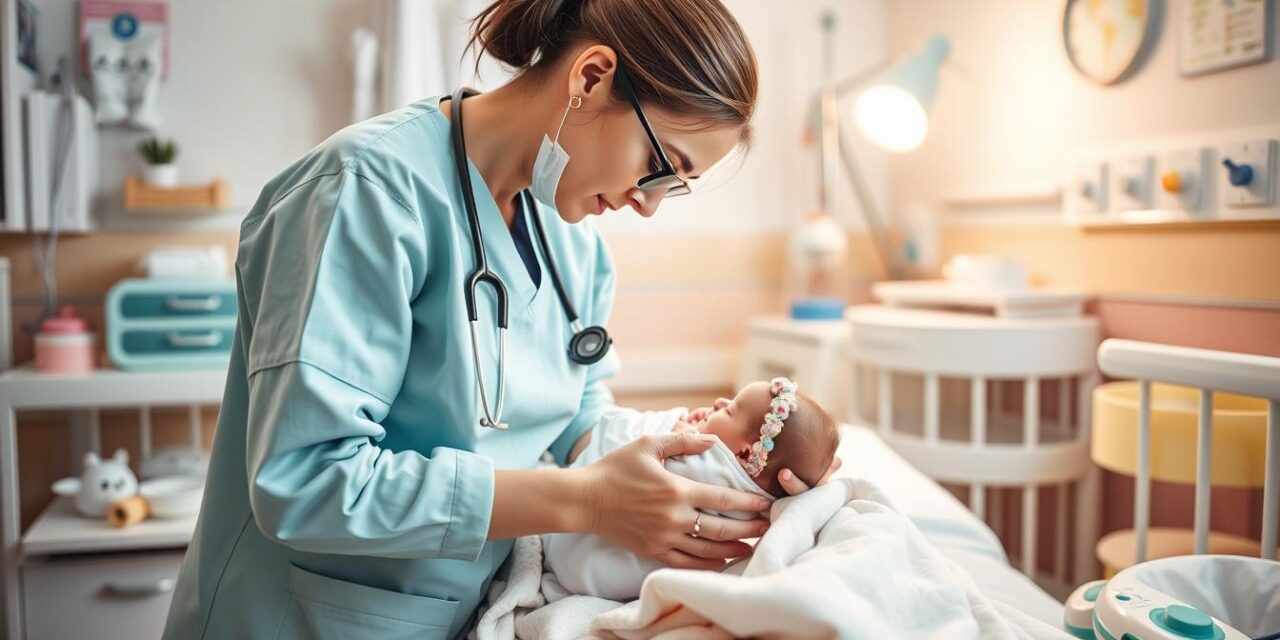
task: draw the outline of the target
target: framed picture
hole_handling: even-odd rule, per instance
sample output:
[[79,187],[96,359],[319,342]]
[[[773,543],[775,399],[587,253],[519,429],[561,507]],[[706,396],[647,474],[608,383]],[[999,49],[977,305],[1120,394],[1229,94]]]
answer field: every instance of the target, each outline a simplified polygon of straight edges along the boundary
[[1271,0],[1176,0],[1175,16],[1178,42],[1178,67],[1180,75],[1193,76],[1266,61],[1270,58],[1271,23],[1269,16]]

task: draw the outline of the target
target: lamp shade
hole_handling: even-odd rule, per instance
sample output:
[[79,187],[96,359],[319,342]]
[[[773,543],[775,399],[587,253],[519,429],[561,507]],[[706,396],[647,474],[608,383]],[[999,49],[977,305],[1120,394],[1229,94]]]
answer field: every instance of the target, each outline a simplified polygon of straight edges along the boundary
[[928,40],[920,52],[892,69],[880,80],[861,94],[855,104],[856,120],[863,135],[881,148],[895,152],[910,151],[923,141],[928,129],[928,111],[936,94],[939,70],[949,54],[950,44],[945,36],[935,35]]

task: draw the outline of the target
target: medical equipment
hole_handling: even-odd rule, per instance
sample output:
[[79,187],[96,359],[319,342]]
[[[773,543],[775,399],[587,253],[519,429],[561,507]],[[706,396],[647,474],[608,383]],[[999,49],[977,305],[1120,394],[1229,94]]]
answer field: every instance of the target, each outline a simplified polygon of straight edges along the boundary
[[129,46],[124,57],[129,70],[127,95],[129,111],[129,123],[135,127],[147,130],[155,130],[161,125],[161,119],[158,107],[158,91],[162,58],[162,42],[159,37],[135,39]]
[[[467,212],[476,267],[468,277],[464,290],[477,380],[484,417],[480,421],[481,426],[505,430],[509,426],[501,421],[505,377],[505,336],[508,324],[508,301],[506,287],[498,275],[490,269],[485,251],[463,135],[462,102],[465,97],[476,94],[472,89],[458,89],[451,98],[451,130],[455,163]],[[568,345],[568,357],[574,363],[588,365],[599,361],[608,353],[612,341],[604,327],[596,326],[584,327],[568,297],[552,255],[534,197],[526,190],[521,193],[519,202],[522,212],[528,213],[559,300],[573,332]],[[478,321],[475,291],[480,283],[489,283],[495,295],[498,336],[497,388],[496,403],[491,411],[483,373],[477,329]]]
[[223,278],[150,278],[121,280],[107,294],[105,313],[107,351],[112,362],[122,369],[136,371],[211,368],[225,368],[230,358],[237,311],[235,281]]
[[1147,562],[1125,569],[1109,580],[1094,581],[1081,586],[1068,599],[1064,615],[1066,630],[1080,638],[1115,639],[1137,637],[1146,640],[1200,638],[1219,640],[1250,640],[1254,638],[1275,638],[1280,629],[1280,596],[1274,588],[1280,576],[1280,562],[1254,558],[1212,556],[1182,556]]

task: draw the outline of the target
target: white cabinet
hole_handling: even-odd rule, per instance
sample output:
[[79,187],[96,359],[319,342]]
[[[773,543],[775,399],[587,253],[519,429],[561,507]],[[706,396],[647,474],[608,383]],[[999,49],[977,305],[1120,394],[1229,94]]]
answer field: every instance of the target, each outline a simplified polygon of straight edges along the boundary
[[183,558],[183,550],[159,552],[52,557],[29,561],[22,569],[23,603],[25,612],[26,636],[29,640],[68,640],[80,638],[99,640],[129,640],[160,637]]

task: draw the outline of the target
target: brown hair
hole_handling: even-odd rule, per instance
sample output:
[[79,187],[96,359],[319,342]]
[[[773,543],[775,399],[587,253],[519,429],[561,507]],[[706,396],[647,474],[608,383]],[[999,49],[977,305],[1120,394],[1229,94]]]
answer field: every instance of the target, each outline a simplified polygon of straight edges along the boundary
[[[479,46],[483,52],[523,73],[548,67],[578,43],[599,43],[611,47],[625,66],[639,101],[704,122],[706,127],[741,126],[745,142],[750,136],[749,124],[757,98],[758,80],[755,56],[739,24],[718,0],[497,0],[474,18],[469,46]],[[626,102],[615,85],[613,99]]]
[[765,469],[757,480],[765,490],[776,497],[784,497],[788,495],[777,478],[778,472],[784,468],[790,469],[802,482],[811,487],[821,479],[831,464],[840,441],[839,429],[835,420],[822,406],[805,393],[797,392],[798,407],[785,421],[783,429],[774,441],[774,449],[770,452]]

